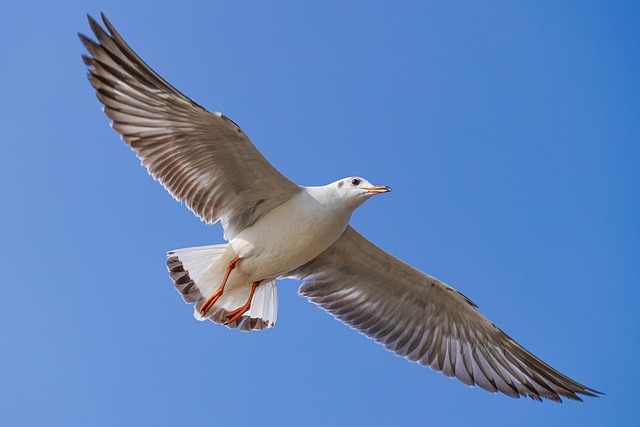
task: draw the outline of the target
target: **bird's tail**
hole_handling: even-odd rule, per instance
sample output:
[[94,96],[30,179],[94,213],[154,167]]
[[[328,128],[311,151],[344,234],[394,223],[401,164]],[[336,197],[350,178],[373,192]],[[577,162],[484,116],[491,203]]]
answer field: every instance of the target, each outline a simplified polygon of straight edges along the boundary
[[[196,247],[174,250],[167,253],[167,266],[171,277],[177,289],[188,304],[195,303],[194,316],[199,320],[208,319],[216,323],[224,324],[228,314],[245,303],[250,296],[251,282],[245,286],[227,287],[222,295],[203,317],[200,310],[210,296],[216,292],[221,283],[228,262],[223,257],[227,248],[227,244]],[[274,279],[257,287],[252,299],[250,309],[239,319],[226,325],[231,328],[236,328],[241,325],[243,331],[264,329],[274,326],[277,318],[278,299],[276,283]]]

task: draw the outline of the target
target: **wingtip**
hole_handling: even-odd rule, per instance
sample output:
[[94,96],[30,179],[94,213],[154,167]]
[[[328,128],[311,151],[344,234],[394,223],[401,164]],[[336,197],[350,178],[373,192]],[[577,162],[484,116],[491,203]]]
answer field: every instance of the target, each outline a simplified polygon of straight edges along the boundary
[[95,65],[93,60],[90,56],[86,55],[81,55],[82,60],[84,64],[88,67],[94,67]]
[[[92,49],[94,49],[97,45],[97,43],[92,39],[86,35],[82,33],[78,32],[78,36],[82,44],[85,48],[91,55],[92,56],[93,54]],[[83,54],[83,57],[88,56]]]
[[107,17],[104,13],[105,12],[100,12],[101,18],[105,26],[113,38],[114,37],[119,37],[119,35]]
[[84,44],[84,40],[88,39],[88,37],[84,34],[80,32],[77,33],[77,34],[81,42]]
[[82,43],[86,45],[86,42],[93,42],[88,36],[83,33],[79,32],[78,31],[78,36]]
[[[87,16],[87,20],[90,26],[94,32],[95,34],[95,27],[100,27],[100,25],[96,19],[88,13],[85,15]],[[112,28],[112,26],[110,22],[107,18],[105,14],[101,10],[100,14],[100,18],[107,28]]]
[[[583,387],[583,390],[572,390],[571,393],[562,393],[562,397],[566,398],[570,400],[579,402],[584,403],[583,395],[584,396],[598,398],[601,396],[605,395],[605,393],[596,390],[588,387]],[[563,403],[562,399],[557,401],[560,403]]]
[[91,25],[96,22],[94,18],[88,13],[86,15],[88,23]]
[[606,395],[606,393],[594,389],[588,388],[587,388],[584,394],[584,395],[592,397],[599,398]]

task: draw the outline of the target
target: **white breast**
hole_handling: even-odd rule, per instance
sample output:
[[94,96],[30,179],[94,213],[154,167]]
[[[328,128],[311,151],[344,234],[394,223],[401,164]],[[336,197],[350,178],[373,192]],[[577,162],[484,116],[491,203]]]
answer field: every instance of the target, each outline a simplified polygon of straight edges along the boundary
[[314,258],[336,241],[347,227],[352,209],[337,209],[335,206],[321,202],[306,189],[290,200],[274,209],[252,226],[239,233],[230,243],[234,251],[242,260],[239,266],[244,276],[256,280],[269,280],[277,277],[302,265]]

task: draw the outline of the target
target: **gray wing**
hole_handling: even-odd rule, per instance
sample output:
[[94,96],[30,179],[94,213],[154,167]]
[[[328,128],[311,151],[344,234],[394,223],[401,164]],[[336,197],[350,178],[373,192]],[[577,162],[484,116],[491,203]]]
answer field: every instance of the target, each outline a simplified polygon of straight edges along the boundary
[[429,367],[450,377],[456,377],[467,385],[477,385],[491,392],[499,391],[513,397],[528,396],[537,400],[545,398],[561,402],[561,396],[571,399],[581,400],[577,394],[595,396],[600,393],[568,378],[538,359],[509,337],[476,310],[477,306],[456,290],[400,261],[369,242],[349,226],[344,234],[328,249],[310,262],[289,273],[287,277],[304,280],[298,292],[337,318],[400,356]]
[[96,90],[98,99],[103,103],[105,114],[113,120],[112,127],[133,150],[151,175],[163,185],[177,200],[182,201],[202,220],[212,224],[221,218],[226,238],[231,238],[244,228],[254,223],[267,212],[292,197],[301,188],[282,175],[265,159],[236,124],[220,113],[212,114],[176,90],[145,64],[125,42],[103,14],[102,18],[108,33],[92,17],[87,18],[98,42],[79,35],[90,55],[82,57],[89,70],[89,80]]

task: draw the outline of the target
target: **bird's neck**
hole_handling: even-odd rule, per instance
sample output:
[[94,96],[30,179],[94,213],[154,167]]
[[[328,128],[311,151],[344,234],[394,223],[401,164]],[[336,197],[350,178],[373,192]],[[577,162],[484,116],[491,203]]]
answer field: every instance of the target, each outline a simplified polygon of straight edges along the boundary
[[329,213],[334,216],[342,218],[347,224],[355,209],[362,203],[357,203],[352,200],[346,200],[337,196],[334,192],[329,191],[326,187],[306,187],[307,196],[316,209]]

